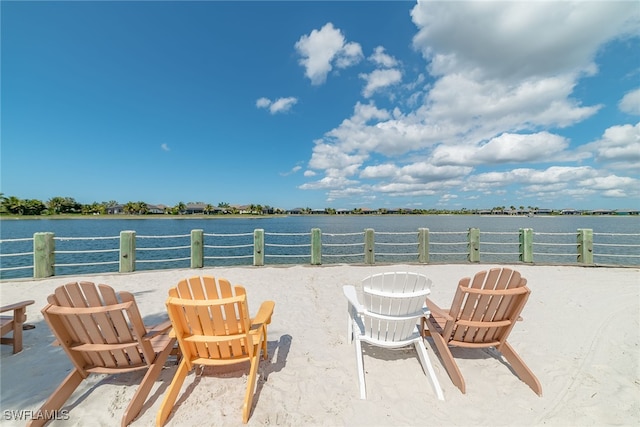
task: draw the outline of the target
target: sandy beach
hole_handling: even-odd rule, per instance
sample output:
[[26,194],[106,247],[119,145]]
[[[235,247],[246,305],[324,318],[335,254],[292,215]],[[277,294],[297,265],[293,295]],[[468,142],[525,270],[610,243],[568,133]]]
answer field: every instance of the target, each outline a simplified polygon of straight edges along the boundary
[[[444,392],[445,401],[438,401],[413,349],[391,351],[367,348],[364,358],[368,400],[359,400],[355,352],[347,337],[347,304],[342,291],[343,284],[358,284],[366,275],[390,271],[411,271],[426,274],[433,282],[431,298],[442,307],[449,306],[459,279],[496,265],[424,265],[232,267],[55,277],[38,280],[12,280],[0,282],[0,296],[2,305],[32,298],[37,302],[27,308],[28,323],[37,327],[24,333],[24,351],[13,356],[10,346],[1,346],[0,371],[2,425],[25,425],[15,417],[21,410],[36,411],[72,368],[62,349],[52,346],[53,337],[40,312],[48,295],[58,286],[77,279],[101,283],[134,293],[146,324],[153,325],[167,318],[164,304],[168,289],[183,278],[200,275],[223,277],[246,287],[251,314],[255,313],[263,299],[276,301],[273,321],[268,330],[269,359],[260,363],[258,387],[249,425],[318,426],[411,426],[536,425],[569,426],[636,425],[640,422],[640,269],[513,265],[528,281],[532,294],[509,341],[540,380],[544,396],[539,397],[490,350],[453,350],[468,388],[464,395],[450,381],[430,339],[426,343],[430,358]],[[189,374],[167,426],[241,426],[241,409],[246,383],[246,369],[230,369],[221,373]],[[139,372],[117,376],[94,375],[80,386],[64,406],[70,417],[50,424],[64,426],[119,426],[121,417],[143,374]],[[166,365],[139,417],[132,426],[153,426],[162,397],[177,367],[172,359]]]

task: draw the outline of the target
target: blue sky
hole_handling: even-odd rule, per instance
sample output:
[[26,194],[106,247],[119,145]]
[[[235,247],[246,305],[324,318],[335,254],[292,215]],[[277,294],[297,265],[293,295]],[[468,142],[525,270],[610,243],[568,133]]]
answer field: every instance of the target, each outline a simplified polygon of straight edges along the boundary
[[481,208],[523,206],[587,209],[640,208],[640,7],[636,1],[425,2],[17,2],[1,2],[1,190],[4,195],[45,201],[57,196],[72,197],[82,203],[110,201],[173,205],[179,202],[258,204],[284,208]]

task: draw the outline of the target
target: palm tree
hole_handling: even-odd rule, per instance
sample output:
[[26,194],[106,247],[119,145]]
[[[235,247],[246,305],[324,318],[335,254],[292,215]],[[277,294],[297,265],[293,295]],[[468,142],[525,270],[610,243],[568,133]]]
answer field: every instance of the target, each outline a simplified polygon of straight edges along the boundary
[[64,203],[64,198],[60,197],[53,197],[47,202],[47,206],[50,214],[57,214],[61,212],[62,211],[62,207]]
[[128,201],[123,207],[123,211],[126,213],[131,215],[132,214],[136,212],[136,208],[137,208],[136,204],[134,202]]
[[179,202],[178,204],[174,206],[173,210],[174,214],[177,214],[182,215],[186,208],[186,206],[183,202]]
[[42,201],[35,199],[29,199],[23,201],[24,210],[24,214],[29,215],[41,215],[44,210],[45,212],[46,207]]
[[149,210],[148,207],[148,206],[144,201],[140,201],[135,204],[136,206],[136,211],[138,215],[147,214]]
[[219,208],[221,208],[223,213],[228,213],[228,212],[230,208],[230,204],[226,202],[219,202],[218,205]]
[[7,200],[7,209],[10,213],[15,214],[22,215],[24,212],[24,201],[14,196],[10,196]]

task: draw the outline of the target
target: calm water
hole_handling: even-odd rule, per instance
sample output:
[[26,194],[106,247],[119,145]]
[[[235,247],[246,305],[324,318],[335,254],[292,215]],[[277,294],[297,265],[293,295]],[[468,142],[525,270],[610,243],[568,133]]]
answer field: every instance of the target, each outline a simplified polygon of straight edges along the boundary
[[[292,264],[309,263],[309,233],[312,228],[321,228],[323,235],[323,263],[346,262],[360,264],[364,229],[371,228],[376,232],[376,262],[417,262],[417,230],[422,227],[430,229],[430,262],[466,262],[466,233],[469,228],[479,228],[481,232],[481,262],[518,262],[518,229],[531,227],[534,231],[534,261],[540,263],[576,263],[576,230],[584,228],[594,231],[594,262],[598,264],[640,265],[640,216],[493,217],[464,215],[442,216],[403,215],[367,216],[362,215],[334,216],[321,215],[259,218],[226,218],[204,219],[167,218],[157,219],[76,219],[0,220],[0,240],[30,238],[37,232],[54,232],[56,239],[56,275],[96,272],[116,272],[120,232],[126,230],[136,231],[137,270],[189,267],[189,249],[191,230],[202,229],[205,234],[205,265],[251,265],[252,234],[255,229],[265,229],[265,264],[283,263]],[[33,252],[33,242],[3,242],[0,246],[1,254]],[[0,268],[31,265],[34,261],[32,255],[0,258]],[[32,269],[2,271],[0,278],[33,277]],[[66,264],[103,262],[115,264],[74,266],[60,266]],[[64,240],[79,237],[106,237],[110,239],[82,240]],[[88,254],[67,254],[63,252],[76,251],[108,251]],[[354,236],[330,236],[344,233],[360,233]],[[621,254],[632,255],[623,258],[608,256]],[[248,235],[231,237],[217,236],[229,234]],[[156,238],[152,236],[175,236],[170,238]],[[234,248],[220,248],[216,246],[239,246]],[[175,248],[170,250],[159,250],[154,248]],[[229,256],[237,258],[222,259]]]

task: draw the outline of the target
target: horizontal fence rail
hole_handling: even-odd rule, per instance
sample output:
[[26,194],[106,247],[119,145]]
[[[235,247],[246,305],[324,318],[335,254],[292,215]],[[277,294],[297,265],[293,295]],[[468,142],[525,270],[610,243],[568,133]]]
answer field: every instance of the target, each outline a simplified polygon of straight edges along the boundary
[[58,237],[49,232],[34,234],[32,238],[0,239],[0,278],[43,277],[84,273],[127,272],[168,268],[198,268],[214,266],[227,266],[307,263],[313,265],[344,263],[429,263],[484,262],[525,263],[595,265],[617,265],[640,266],[640,234],[620,233],[595,233],[590,229],[578,229],[575,233],[535,232],[528,227],[512,232],[482,232],[476,227],[464,231],[442,232],[422,228],[411,232],[376,232],[372,229],[351,233],[323,233],[317,227],[308,232],[298,233],[265,232],[262,228],[246,233],[206,233],[202,230],[192,230],[190,234],[158,236],[136,235],[136,231],[122,231],[119,236],[95,237]]

